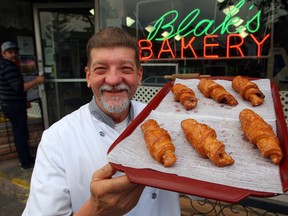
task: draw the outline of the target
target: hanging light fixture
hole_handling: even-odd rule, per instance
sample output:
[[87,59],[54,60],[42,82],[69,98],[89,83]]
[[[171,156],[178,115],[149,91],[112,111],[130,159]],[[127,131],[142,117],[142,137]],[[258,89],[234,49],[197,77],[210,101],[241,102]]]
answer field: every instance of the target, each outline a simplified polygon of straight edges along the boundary
[[240,33],[238,34],[244,38],[248,36],[249,35],[246,31],[246,28],[244,26],[240,26],[235,29],[239,31],[240,30],[242,31],[238,32]]
[[227,7],[222,10],[222,11],[225,15],[230,14],[232,16],[233,16],[239,12],[239,9],[233,5],[231,5]]
[[243,31],[238,34],[244,38],[248,36],[249,34],[247,32]]
[[161,35],[165,38],[169,36],[169,33],[166,31],[164,31]]
[[244,21],[244,20],[240,18],[241,19],[237,20],[239,21],[233,24],[235,27],[239,27]]
[[130,17],[126,17],[126,24],[129,28],[131,26],[135,23],[135,20]]
[[149,32],[149,34],[152,30],[153,32],[154,27],[151,25],[147,25],[149,26],[145,27],[145,30]]
[[89,11],[94,17],[94,9],[90,9]]
[[177,35],[173,38],[177,41],[180,41],[182,38],[182,36],[178,35]]

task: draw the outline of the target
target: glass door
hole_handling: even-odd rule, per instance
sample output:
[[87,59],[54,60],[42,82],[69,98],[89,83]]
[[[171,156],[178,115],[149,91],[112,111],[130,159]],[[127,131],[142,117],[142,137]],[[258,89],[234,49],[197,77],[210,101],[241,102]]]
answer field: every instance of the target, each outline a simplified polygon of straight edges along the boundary
[[43,115],[46,128],[67,114],[73,111],[85,103],[91,100],[92,94],[86,85],[84,68],[87,62],[86,53],[86,44],[88,39],[94,32],[94,17],[89,11],[94,8],[93,4],[82,2],[80,3],[69,3],[37,4],[33,5],[37,57],[39,73],[44,74],[46,81],[41,95],[43,107]]

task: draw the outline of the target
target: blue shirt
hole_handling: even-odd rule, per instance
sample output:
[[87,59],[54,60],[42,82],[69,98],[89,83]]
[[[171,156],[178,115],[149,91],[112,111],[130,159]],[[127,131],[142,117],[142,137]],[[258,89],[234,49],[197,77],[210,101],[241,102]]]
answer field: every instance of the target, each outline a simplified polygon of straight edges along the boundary
[[0,59],[0,98],[2,103],[13,102],[21,102],[26,103],[26,93],[24,90],[24,82],[23,77],[21,73],[16,64],[8,60],[4,59]]

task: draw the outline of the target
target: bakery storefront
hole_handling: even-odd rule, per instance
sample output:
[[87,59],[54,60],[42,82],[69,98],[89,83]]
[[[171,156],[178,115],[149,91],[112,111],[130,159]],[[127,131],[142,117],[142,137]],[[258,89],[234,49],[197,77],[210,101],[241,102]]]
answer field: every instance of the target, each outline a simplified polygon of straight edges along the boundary
[[[33,4],[33,10],[37,56],[37,68],[44,73],[48,81],[45,87],[43,100],[46,126],[50,125],[85,102],[89,101],[91,94],[86,87],[83,69],[86,63],[85,44],[93,32],[108,26],[118,26],[124,28],[138,39],[141,50],[141,57],[144,70],[143,86],[161,86],[170,80],[164,79],[165,75],[180,74],[197,74],[215,76],[226,76],[243,75],[262,78],[266,77],[274,79],[284,87],[287,82],[287,58],[286,51],[288,46],[283,34],[276,34],[279,30],[279,25],[284,23],[287,12],[280,1],[270,5],[274,2],[239,0],[235,1],[207,0],[202,5],[197,1],[172,0],[134,1],[99,0],[94,2],[67,4]],[[287,31],[285,27],[280,31]]]
[[[139,41],[140,54],[144,70],[142,86],[149,88],[149,92],[156,92],[174,77],[215,76],[227,77],[239,75],[257,78],[268,78],[274,81],[279,90],[287,123],[288,110],[287,106],[288,96],[288,42],[287,38],[288,8],[288,1],[276,0],[131,0],[96,0],[72,1],[68,2],[48,0],[3,0],[0,7],[0,42],[11,40],[17,42],[20,48],[21,69],[25,78],[28,79],[38,74],[44,74],[46,83],[29,92],[28,96],[33,109],[28,110],[28,114],[32,117],[31,124],[40,124],[43,129],[48,127],[61,118],[91,100],[92,94],[86,85],[84,69],[87,60],[85,50],[86,43],[90,36],[101,29],[110,26],[118,26],[124,28]],[[9,138],[9,123],[1,116],[1,133]],[[5,149],[11,150],[11,146],[7,145]],[[144,97],[139,99],[146,102]]]
[[[202,4],[195,0],[188,1],[180,0],[121,0],[73,1],[66,3],[55,1],[6,1],[1,5],[0,41],[13,40],[19,44],[22,69],[23,74],[28,78],[38,73],[45,75],[47,81],[45,85],[39,87],[45,127],[49,127],[53,123],[91,99],[91,94],[85,83],[84,68],[86,64],[85,46],[88,39],[95,31],[108,26],[119,26],[125,29],[139,40],[142,63],[144,69],[143,86],[162,86],[169,81],[165,76],[176,74],[197,74],[215,76],[227,76],[242,75],[261,78],[270,78],[276,81],[283,90],[287,89],[287,66],[288,61],[287,57],[288,43],[286,39],[287,5],[283,1],[207,0]],[[35,90],[31,96],[35,97]]]

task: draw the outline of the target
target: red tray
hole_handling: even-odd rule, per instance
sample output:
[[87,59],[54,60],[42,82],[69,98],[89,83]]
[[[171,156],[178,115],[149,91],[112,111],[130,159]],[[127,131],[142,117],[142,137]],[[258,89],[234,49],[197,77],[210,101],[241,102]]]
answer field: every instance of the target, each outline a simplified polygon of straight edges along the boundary
[[[134,183],[144,184],[145,185],[162,189],[208,198],[233,203],[240,201],[248,196],[267,197],[275,196],[278,194],[250,190],[232,187],[188,178],[172,174],[164,173],[149,169],[136,169],[123,166],[115,163],[110,164],[117,170],[125,172],[129,180]],[[279,93],[277,85],[271,80],[271,90],[274,103],[274,107],[276,112],[276,117],[277,133],[284,155],[282,162],[280,164],[280,174],[282,183],[283,191],[286,192],[288,188],[288,165],[287,161],[288,143],[288,132],[283,111]],[[139,124],[145,120],[152,110],[156,109],[162,100],[169,92],[174,85],[174,81],[171,81],[163,87],[145,108],[109,148],[108,153],[121,141],[132,133]],[[212,79],[233,80],[233,77],[209,77]]]

